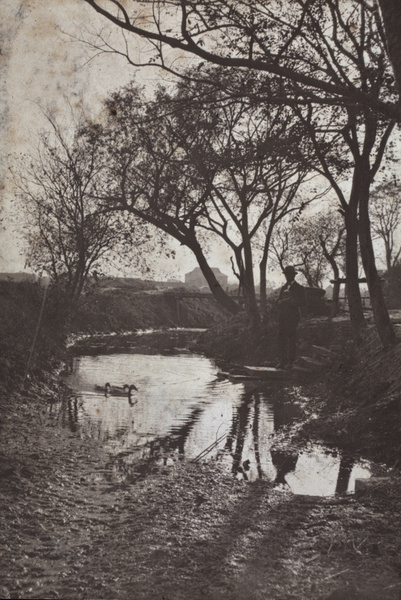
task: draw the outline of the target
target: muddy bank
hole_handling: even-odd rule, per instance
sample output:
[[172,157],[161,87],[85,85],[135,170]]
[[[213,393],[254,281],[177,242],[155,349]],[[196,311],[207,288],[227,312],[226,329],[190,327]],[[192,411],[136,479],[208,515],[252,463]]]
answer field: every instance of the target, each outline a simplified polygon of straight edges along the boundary
[[[327,498],[293,495],[284,485],[278,486],[263,480],[253,483],[242,481],[223,471],[218,461],[192,464],[169,460],[169,454],[161,455],[144,477],[104,471],[109,459],[102,443],[89,435],[82,438],[61,427],[49,406],[70,393],[61,386],[57,377],[48,375],[41,381],[30,380],[28,387],[0,394],[1,421],[0,524],[2,552],[0,558],[0,598],[98,598],[147,600],[151,598],[225,600],[346,599],[399,600],[401,584],[401,536],[397,525],[401,516],[401,486],[396,478],[380,483],[359,497],[347,495]],[[304,429],[324,422],[325,408],[332,419],[338,411],[325,393],[346,376],[356,376],[356,356],[349,350],[346,362],[344,352],[321,381],[299,387],[296,399],[307,418],[301,435],[323,437],[323,429]],[[324,342],[322,328],[315,322],[315,335],[310,331],[307,343]],[[365,374],[378,359],[377,348],[372,341],[372,358],[365,368]],[[389,363],[388,377],[393,371],[387,354],[379,357],[378,368],[384,373],[382,360]],[[342,344],[343,331],[330,330],[330,337]],[[339,429],[339,442],[350,437]],[[327,419],[327,434],[335,429]],[[287,432],[297,444],[296,433]],[[355,378],[355,390],[362,383]],[[349,417],[343,407],[340,412]]]
[[[302,407],[305,417],[305,425],[297,434],[299,439],[319,438],[354,455],[368,457],[397,468],[401,467],[401,323],[399,311],[391,311],[399,342],[395,347],[384,351],[373,326],[369,324],[366,339],[361,347],[356,348],[352,342],[349,320],[344,318],[333,319],[316,318],[303,321],[299,328],[298,357],[313,355],[313,346],[318,346],[330,350],[329,354],[318,359],[324,364],[309,377],[302,379],[304,401]],[[200,338],[199,347],[208,355],[217,356],[225,370],[237,364],[252,364],[256,365],[271,364],[277,359],[277,329],[273,322],[255,333],[250,330],[239,316],[227,325],[207,332]]]
[[159,461],[145,479],[125,480],[116,477],[104,478],[105,454],[100,444],[89,438],[80,439],[59,428],[45,409],[50,396],[35,403],[28,397],[14,396],[2,424],[2,480],[0,502],[2,549],[0,560],[1,583],[0,596],[6,598],[93,598],[125,599],[175,598],[180,599],[288,599],[349,598],[391,600],[399,599],[401,542],[396,524],[401,516],[401,488],[388,485],[359,498],[349,497],[328,498],[298,497],[263,480],[253,485],[222,473],[219,463],[186,465],[175,462],[168,466]]

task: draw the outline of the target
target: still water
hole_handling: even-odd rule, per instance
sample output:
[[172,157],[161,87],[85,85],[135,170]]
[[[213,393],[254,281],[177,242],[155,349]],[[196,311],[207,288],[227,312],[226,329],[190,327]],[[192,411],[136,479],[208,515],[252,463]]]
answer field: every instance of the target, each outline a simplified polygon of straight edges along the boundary
[[[161,465],[167,468],[177,461],[220,461],[222,467],[238,478],[252,481],[262,478],[291,489],[294,494],[327,496],[354,491],[355,478],[369,478],[372,466],[364,461],[356,462],[314,443],[304,450],[273,447],[277,434],[302,417],[295,403],[284,402],[294,397],[294,391],[279,384],[234,383],[217,378],[218,370],[214,362],[202,356],[179,352],[170,355],[132,353],[120,353],[75,357],[66,382],[73,392],[72,396],[57,408],[59,418],[64,426],[83,439],[91,438],[101,441],[110,458],[105,470],[114,481],[134,481]],[[94,386],[103,386],[107,381],[114,385],[134,384],[138,389],[129,397],[106,396]]]

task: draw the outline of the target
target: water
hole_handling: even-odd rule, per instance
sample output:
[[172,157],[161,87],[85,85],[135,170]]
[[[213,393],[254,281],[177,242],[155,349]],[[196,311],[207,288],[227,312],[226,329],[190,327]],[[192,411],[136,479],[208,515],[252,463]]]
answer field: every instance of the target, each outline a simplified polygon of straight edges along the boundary
[[[177,461],[217,461],[235,477],[251,481],[261,478],[274,482],[278,486],[288,487],[296,494],[325,496],[354,491],[355,478],[369,478],[373,467],[365,461],[355,462],[315,443],[301,451],[287,448],[279,450],[272,448],[277,433],[301,417],[295,404],[285,403],[291,392],[276,384],[235,383],[217,378],[217,368],[214,362],[202,356],[180,352],[168,355],[129,352],[77,357],[73,359],[71,374],[65,380],[74,395],[59,407],[53,407],[63,425],[82,438],[92,438],[101,442],[110,459],[105,469],[105,477],[116,481],[135,481],[156,467],[173,465]],[[114,385],[135,384],[138,390],[129,397],[106,396],[95,390],[96,385],[104,386],[107,381]]]

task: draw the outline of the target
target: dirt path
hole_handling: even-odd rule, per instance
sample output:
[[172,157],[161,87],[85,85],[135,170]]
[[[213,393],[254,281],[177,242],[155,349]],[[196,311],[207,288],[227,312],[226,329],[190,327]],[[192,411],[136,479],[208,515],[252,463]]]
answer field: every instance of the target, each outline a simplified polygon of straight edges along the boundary
[[218,464],[158,466],[145,478],[122,481],[118,474],[106,469],[108,458],[97,441],[78,438],[52,421],[45,411],[44,391],[37,388],[35,398],[2,398],[0,528],[1,532],[0,597],[7,598],[119,599],[223,600],[250,599],[271,600],[328,598],[399,599],[401,586],[401,496],[399,486],[389,486],[357,500],[353,497],[333,498],[297,497],[262,481],[253,484],[238,481],[223,472]]

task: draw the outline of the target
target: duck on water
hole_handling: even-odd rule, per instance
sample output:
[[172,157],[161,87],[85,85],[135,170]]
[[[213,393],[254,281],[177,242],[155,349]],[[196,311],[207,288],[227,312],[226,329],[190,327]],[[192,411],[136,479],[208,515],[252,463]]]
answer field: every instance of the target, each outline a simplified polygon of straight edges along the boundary
[[95,385],[95,390],[103,392],[105,395],[122,396],[126,396],[131,394],[134,390],[138,392],[138,388],[133,384],[130,385],[126,384],[122,386],[113,386],[107,382],[104,387]]

